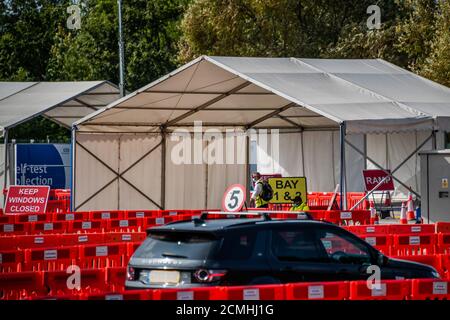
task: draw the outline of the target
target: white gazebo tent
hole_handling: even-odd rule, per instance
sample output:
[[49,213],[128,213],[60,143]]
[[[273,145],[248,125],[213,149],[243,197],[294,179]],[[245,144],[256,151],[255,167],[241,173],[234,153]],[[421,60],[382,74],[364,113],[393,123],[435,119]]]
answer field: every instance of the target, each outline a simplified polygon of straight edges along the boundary
[[41,115],[69,129],[72,127],[72,123],[87,115],[104,107],[120,97],[118,88],[113,84],[107,81],[77,81],[75,82],[0,82],[0,128],[1,134],[4,138],[4,143],[1,150],[4,163],[1,165],[2,171],[0,175],[3,188],[6,188],[10,179],[8,172],[9,163],[8,148],[4,146],[8,145],[8,130],[31,119]]
[[[249,139],[237,138],[248,129],[279,129],[279,158],[275,159],[273,147],[258,151],[258,169],[264,173],[281,173],[285,176],[307,176],[309,191],[332,191],[339,182],[342,191],[363,191],[361,169],[375,167],[390,168],[401,193],[410,190],[419,196],[417,150],[430,149],[440,142],[441,132],[450,130],[450,89],[425,79],[382,60],[337,60],[282,58],[247,58],[202,56],[169,74],[75,123],[72,137],[74,149],[74,171],[73,210],[101,209],[208,208],[218,207],[225,188],[233,182],[247,185],[249,165]],[[243,163],[221,164],[200,161],[193,164],[180,164],[173,160],[180,147],[180,127],[193,134],[195,121],[201,121],[203,131],[213,128],[223,131],[230,128],[234,128],[236,137],[231,144],[235,154],[245,155]],[[200,144],[206,151],[203,160],[213,157],[208,150],[214,139],[200,139]]]

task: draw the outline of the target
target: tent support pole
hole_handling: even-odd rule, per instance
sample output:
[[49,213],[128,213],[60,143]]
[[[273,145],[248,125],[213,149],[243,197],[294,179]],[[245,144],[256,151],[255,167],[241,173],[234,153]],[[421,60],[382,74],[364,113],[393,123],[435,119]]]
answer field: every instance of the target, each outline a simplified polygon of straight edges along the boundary
[[76,128],[77,127],[73,126],[71,132],[71,172],[70,193],[71,193],[70,200],[70,211],[72,212],[74,211],[75,195],[75,187],[74,189],[75,183],[75,173],[76,175],[75,168],[75,162],[76,164],[75,158],[76,142],[75,144],[76,138]]
[[161,203],[160,205],[163,210],[165,209],[165,194],[166,174],[166,133],[164,129],[162,129],[161,132]]
[[341,193],[340,202],[340,209],[343,210],[347,210],[346,197],[346,183],[345,181],[346,179],[345,174],[346,176],[345,169],[345,133],[346,129],[345,126],[345,122],[340,123],[340,195]]
[[[3,194],[7,187],[8,171],[8,129],[4,129],[4,177],[3,188],[2,193],[3,191]],[[6,202],[6,195],[3,199],[3,206]]]

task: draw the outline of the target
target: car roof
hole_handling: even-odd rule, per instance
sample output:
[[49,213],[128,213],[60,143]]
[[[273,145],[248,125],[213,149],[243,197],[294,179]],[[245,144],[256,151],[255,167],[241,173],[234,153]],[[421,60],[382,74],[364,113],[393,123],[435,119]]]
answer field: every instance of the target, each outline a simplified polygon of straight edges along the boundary
[[219,219],[193,220],[189,220],[173,222],[162,226],[153,227],[147,230],[150,231],[180,231],[203,232],[210,232],[214,233],[231,229],[258,226],[273,226],[289,224],[300,224],[304,225],[309,224],[327,224],[326,222],[314,220],[284,219],[276,219],[270,220],[251,218],[252,219],[239,218],[237,219]]

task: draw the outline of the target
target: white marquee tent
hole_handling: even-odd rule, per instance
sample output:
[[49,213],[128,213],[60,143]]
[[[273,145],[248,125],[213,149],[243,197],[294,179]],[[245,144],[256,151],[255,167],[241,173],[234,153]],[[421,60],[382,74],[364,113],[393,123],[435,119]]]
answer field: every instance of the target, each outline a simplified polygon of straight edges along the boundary
[[[247,184],[249,171],[249,138],[240,139],[248,129],[280,129],[279,144],[269,142],[267,148],[261,148],[260,140],[257,158],[258,170],[264,173],[280,173],[286,176],[307,176],[309,191],[332,191],[339,182],[343,191],[363,191],[362,168],[390,168],[398,186],[397,194],[404,195],[408,188],[419,196],[418,166],[417,151],[443,145],[443,132],[450,131],[450,89],[416,75],[382,60],[337,60],[282,58],[247,58],[202,56],[167,75],[75,123],[73,132],[74,160],[73,210],[102,209],[217,208],[226,187],[233,183]],[[233,128],[236,138],[230,143],[236,155],[245,155],[243,164],[220,164],[208,162],[214,156],[208,148],[215,143],[213,138],[196,139],[205,150],[204,161],[193,164],[177,164],[173,157],[179,153],[181,127],[192,134],[194,121],[201,121],[204,132],[212,128],[223,130]],[[273,131],[267,140],[274,140]]]
[[[72,127],[72,123],[87,115],[104,107],[120,97],[118,88],[113,84],[107,81],[78,81],[74,82],[0,82],[0,134],[4,139],[5,143],[8,143],[8,130],[31,119],[41,115],[69,129]],[[0,185],[6,187],[9,179],[8,172],[8,151],[2,143],[0,150],[2,164],[0,164]],[[4,172],[7,172],[7,180],[4,179]],[[0,201],[2,206],[4,201]]]

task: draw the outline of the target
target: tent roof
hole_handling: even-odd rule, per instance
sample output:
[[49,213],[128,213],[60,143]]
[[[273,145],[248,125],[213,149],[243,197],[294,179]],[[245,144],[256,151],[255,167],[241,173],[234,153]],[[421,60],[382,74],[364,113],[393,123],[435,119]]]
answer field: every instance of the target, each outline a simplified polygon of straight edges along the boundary
[[347,60],[327,59],[267,58],[220,57],[202,56],[169,74],[75,123],[80,131],[148,132],[160,130],[161,126],[168,128],[179,127],[191,127],[194,121],[202,121],[202,126],[258,128],[299,128],[303,130],[337,128],[342,121],[346,123],[348,132],[385,132],[432,129],[441,119],[440,126],[450,126],[450,89],[414,74],[380,59],[351,59]]
[[107,81],[78,81],[74,82],[0,82],[0,130],[8,129],[39,115],[43,115],[51,120],[69,128],[71,127],[72,123],[87,115],[104,107],[119,98],[119,92],[116,86]]

